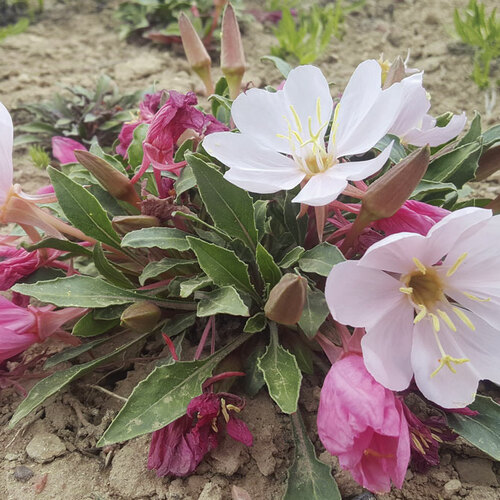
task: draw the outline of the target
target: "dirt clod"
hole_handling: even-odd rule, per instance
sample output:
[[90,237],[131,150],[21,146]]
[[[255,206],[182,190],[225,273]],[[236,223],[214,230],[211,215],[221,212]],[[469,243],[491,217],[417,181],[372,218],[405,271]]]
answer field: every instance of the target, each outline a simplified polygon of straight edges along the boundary
[[32,478],[34,474],[33,470],[26,466],[17,466],[14,470],[14,474],[13,472],[14,478],[18,481],[25,482]]
[[36,434],[26,447],[26,451],[29,457],[35,461],[35,462],[42,463],[48,462],[59,456],[64,454],[67,450],[65,445],[58,436],[54,434],[43,432]]
[[462,482],[488,486],[498,486],[498,482],[492,468],[492,462],[486,459],[480,458],[470,458],[466,459],[460,459],[455,462],[455,467]]

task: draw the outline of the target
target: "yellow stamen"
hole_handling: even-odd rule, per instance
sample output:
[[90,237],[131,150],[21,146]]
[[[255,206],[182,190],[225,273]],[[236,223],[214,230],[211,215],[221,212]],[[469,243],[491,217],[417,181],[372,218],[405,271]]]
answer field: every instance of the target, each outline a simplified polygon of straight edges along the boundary
[[438,368],[430,374],[432,379],[445,365],[453,373],[457,373],[452,363],[457,364],[461,364],[471,361],[466,358],[455,358],[451,356],[446,354],[442,358],[438,360],[439,364]]
[[440,330],[440,324],[439,319],[435,314],[431,313],[429,313],[429,315],[431,318],[433,326],[433,328],[435,332],[439,332]]
[[431,433],[431,437],[436,441],[439,443],[443,443],[443,440],[437,435],[433,433]]
[[217,419],[215,418],[212,420],[211,427],[214,431],[214,432],[218,432],[217,421]]
[[492,299],[490,298],[486,298],[482,299],[474,295],[467,292],[462,292],[466,297],[472,300],[479,302],[488,302]]
[[453,312],[457,315],[460,320],[474,332],[476,328],[472,322],[463,310],[458,308],[458,307],[453,306],[452,308]]
[[316,111],[318,122],[318,124],[322,124],[321,115],[320,99],[318,96],[316,103]]
[[289,106],[294,118],[295,123],[299,132],[301,133],[302,131],[302,125],[299,118],[298,114],[293,105],[291,105]]
[[416,257],[412,257],[414,258],[412,259],[418,270],[424,275],[426,274],[427,270],[426,266],[417,258]]
[[426,454],[426,453],[419,439],[413,434],[411,434],[411,437],[414,444],[417,449],[424,455]]
[[419,305],[420,309],[419,313],[417,315],[414,319],[414,324],[418,323],[419,322],[426,316],[427,312],[427,308],[423,305]]
[[241,409],[235,405],[229,404],[227,405],[226,406],[227,410],[231,411],[235,411],[236,413],[240,413]]
[[465,253],[464,253],[460,256],[452,266],[446,273],[446,276],[449,277],[453,275],[457,270],[458,268],[468,255],[466,251]]
[[455,332],[457,331],[456,327],[449,316],[446,312],[438,309],[437,311],[439,315],[444,321],[451,330]]
[[228,413],[226,405],[225,400],[224,398],[221,398],[221,410],[226,423],[229,421],[229,413]]
[[411,287],[402,287],[398,290],[405,294],[410,295],[413,293],[413,288]]

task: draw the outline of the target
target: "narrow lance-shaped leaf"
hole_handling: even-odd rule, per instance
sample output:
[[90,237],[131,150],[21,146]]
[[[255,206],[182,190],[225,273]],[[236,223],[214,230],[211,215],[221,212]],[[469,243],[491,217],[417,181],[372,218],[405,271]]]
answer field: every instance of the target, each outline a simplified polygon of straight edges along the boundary
[[134,288],[133,283],[118,269],[107,259],[100,244],[95,244],[93,252],[93,258],[95,266],[101,275],[112,283],[120,287],[127,288]]
[[256,259],[259,270],[266,283],[269,283],[271,288],[278,283],[282,276],[281,272],[279,268],[275,262],[271,254],[258,242],[256,254]]
[[122,240],[122,247],[143,248],[150,248],[154,247],[162,249],[171,249],[181,251],[186,251],[190,248],[186,239],[187,233],[176,228],[158,227],[149,227],[127,233]]
[[213,355],[201,361],[179,362],[167,365],[157,366],[150,375],[135,387],[127,402],[113,421],[96,446],[103,446],[131,439],[138,436],[155,431],[169,424],[184,414],[189,403],[193,398],[201,394],[203,382],[212,375],[214,368],[231,352],[250,338],[250,334],[239,335],[235,340]]
[[88,236],[116,248],[120,248],[120,239],[112,227],[111,223],[105,211],[95,197],[83,187],[62,173],[51,167],[47,169],[50,176],[59,204],[70,222]]
[[299,412],[291,415],[292,427],[295,445],[294,461],[288,472],[288,477],[287,488],[283,500],[342,500],[340,492],[336,483],[332,476],[330,467],[318,460],[316,456],[314,447],[308,436],[302,419]]

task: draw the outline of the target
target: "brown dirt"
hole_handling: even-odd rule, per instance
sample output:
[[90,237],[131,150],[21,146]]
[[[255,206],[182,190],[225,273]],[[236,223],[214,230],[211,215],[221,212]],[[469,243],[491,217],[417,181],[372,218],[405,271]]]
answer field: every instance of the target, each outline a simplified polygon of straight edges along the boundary
[[[281,498],[293,445],[287,416],[281,414],[263,391],[249,401],[243,415],[255,437],[255,445],[248,450],[228,439],[202,463],[194,475],[186,479],[159,479],[146,469],[148,438],[143,437],[109,450],[96,450],[94,446],[106,425],[121,406],[121,402],[89,388],[104,373],[99,373],[74,384],[66,393],[53,397],[35,417],[29,417],[12,431],[5,426],[21,398],[11,390],[3,390],[0,396],[0,499],[134,499],[151,498],[217,500],[231,498],[231,485],[245,488],[254,500]],[[9,107],[49,97],[63,85],[94,86],[96,75],[105,73],[114,78],[121,88],[129,90],[143,88],[156,81],[157,87],[182,91],[200,88],[179,51],[129,44],[118,40],[111,7],[98,11],[96,3],[89,0],[84,2],[48,3],[42,20],[23,34],[7,39],[0,46],[0,99]],[[366,58],[377,57],[382,52],[390,59],[412,48],[411,65],[425,70],[426,87],[432,95],[434,115],[449,110],[457,113],[465,110],[471,119],[475,109],[484,113],[484,98],[469,78],[472,66],[470,55],[462,52],[451,37],[453,7],[466,4],[465,0],[431,0],[382,1],[368,0],[363,11],[348,18],[344,40],[332,44],[331,50],[318,64],[340,91],[356,65]],[[409,472],[403,490],[377,497],[386,500],[400,498],[415,500],[444,498],[474,500],[492,500],[500,498],[498,465],[459,439],[454,445],[443,447],[441,465],[426,475]],[[259,61],[273,41],[272,33],[255,22],[247,27],[244,39],[249,67],[246,79],[257,86],[279,82],[279,75],[272,67]],[[331,464],[344,499],[363,492],[346,472],[340,471],[335,459],[324,452],[314,433],[320,378],[308,377],[301,401],[303,413],[322,460]],[[46,182],[45,175],[32,167],[24,151],[15,154],[15,179],[29,192]],[[111,388],[118,395],[127,396],[135,384],[152,369],[153,363],[135,362]],[[27,446],[34,437],[43,442],[48,433],[58,444],[57,457],[45,463],[37,463],[26,453]],[[499,194],[498,182],[494,180],[481,188],[491,196]],[[35,474],[24,482],[18,479],[23,464]],[[489,126],[500,117],[499,101],[491,114]],[[46,477],[44,490],[36,494],[36,487]]]

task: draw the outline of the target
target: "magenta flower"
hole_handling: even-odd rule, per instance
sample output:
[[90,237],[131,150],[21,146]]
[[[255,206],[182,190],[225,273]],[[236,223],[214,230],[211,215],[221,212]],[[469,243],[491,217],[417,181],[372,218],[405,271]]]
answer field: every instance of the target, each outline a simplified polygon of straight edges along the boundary
[[243,399],[230,394],[205,393],[192,400],[188,406],[186,414],[165,427],[153,433],[148,460],[148,469],[156,469],[157,476],[186,476],[193,472],[207,453],[218,446],[220,426],[225,424],[227,433],[234,439],[241,442],[247,446],[252,446],[253,438],[245,423],[233,415],[239,412],[244,406]]
[[321,393],[317,420],[319,436],[328,453],[338,456],[341,467],[349,471],[357,482],[371,491],[379,493],[389,491],[392,483],[401,489],[410,458],[410,441],[408,427],[403,411],[402,403],[388,390],[378,383],[366,370],[362,356],[355,354],[348,354],[333,364],[325,379]]
[[52,153],[55,158],[62,164],[75,163],[79,163],[74,154],[74,150],[83,150],[87,151],[87,148],[79,142],[67,137],[59,136],[53,136],[52,139]]
[[142,164],[139,170],[131,180],[135,183],[144,173],[151,164],[155,170],[166,170],[178,173],[186,162],[174,163],[175,146],[178,140],[186,130],[192,130],[201,137],[216,132],[228,130],[227,127],[210,115],[206,115],[194,107],[198,100],[192,91],[184,95],[174,91],[169,91],[169,98],[155,116],[151,123],[145,140],[143,144],[144,156]]
[[4,291],[10,288],[21,279],[31,274],[39,268],[50,265],[56,258],[60,256],[62,252],[51,249],[38,250],[29,252],[21,248],[17,248],[10,246],[0,244],[0,290]]
[[27,308],[17,306],[0,295],[0,363],[24,351],[32,344],[42,342],[50,336],[55,336],[74,345],[78,345],[80,341],[61,329],[62,325],[67,322],[79,318],[87,311],[81,308],[67,308],[55,311],[55,306],[50,305],[41,307],[28,306]]
[[417,233],[425,236],[433,225],[449,214],[449,211],[440,207],[434,206],[415,200],[407,200],[403,205],[393,216],[375,221],[370,227],[382,231],[385,235],[389,235],[401,232],[408,232]]

